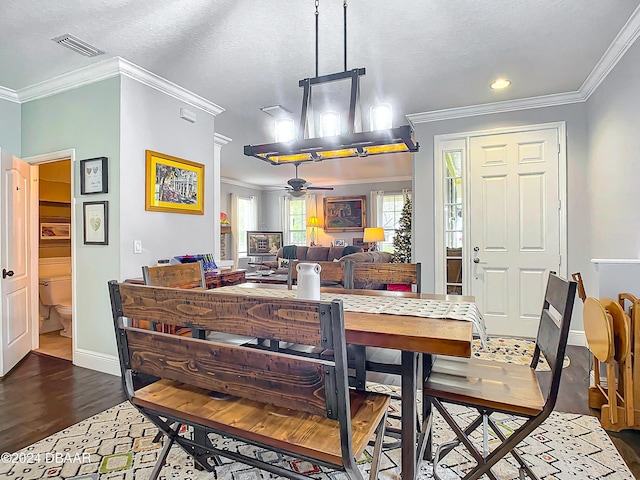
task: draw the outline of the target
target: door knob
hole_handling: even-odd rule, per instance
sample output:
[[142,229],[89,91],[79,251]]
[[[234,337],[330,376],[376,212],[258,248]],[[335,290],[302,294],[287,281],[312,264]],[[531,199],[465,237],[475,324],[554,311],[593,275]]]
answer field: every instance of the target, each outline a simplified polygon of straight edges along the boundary
[[3,279],[7,277],[11,277],[14,275],[14,271],[10,270],[7,271],[7,270],[3,268],[2,273],[2,277]]
[[473,262],[477,264],[480,263],[480,259],[476,257],[476,258],[473,259]]

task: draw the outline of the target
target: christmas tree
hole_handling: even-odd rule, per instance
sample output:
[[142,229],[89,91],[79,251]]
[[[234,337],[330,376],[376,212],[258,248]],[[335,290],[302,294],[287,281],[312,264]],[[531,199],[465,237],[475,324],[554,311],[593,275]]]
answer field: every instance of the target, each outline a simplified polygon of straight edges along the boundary
[[397,229],[393,240],[394,250],[391,260],[392,263],[411,263],[411,244],[412,204],[411,199],[407,194],[399,221],[399,225]]

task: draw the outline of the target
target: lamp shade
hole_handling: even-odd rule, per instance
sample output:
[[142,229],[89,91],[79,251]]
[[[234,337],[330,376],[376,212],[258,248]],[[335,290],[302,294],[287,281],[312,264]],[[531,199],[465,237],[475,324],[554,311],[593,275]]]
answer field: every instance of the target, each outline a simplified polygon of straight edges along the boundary
[[312,216],[307,219],[307,227],[318,227],[320,226],[318,217],[316,216]]
[[363,242],[367,243],[383,241],[385,240],[384,229],[380,227],[373,227],[371,228],[365,228],[364,233]]

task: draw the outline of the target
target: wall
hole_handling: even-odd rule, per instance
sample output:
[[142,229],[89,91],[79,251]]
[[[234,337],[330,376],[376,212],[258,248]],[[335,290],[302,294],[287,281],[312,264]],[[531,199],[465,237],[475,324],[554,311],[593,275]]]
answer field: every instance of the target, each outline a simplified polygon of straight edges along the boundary
[[[220,193],[214,191],[212,174],[214,153],[214,117],[185,103],[129,78],[122,77],[121,112],[121,164],[120,177],[121,207],[119,212],[121,219],[120,237],[121,247],[120,264],[121,278],[140,277],[142,265],[155,265],[158,259],[169,258],[178,255],[213,252],[213,222],[219,220],[219,212],[212,211],[213,196]],[[145,211],[145,150],[151,150],[202,164],[205,168],[204,215],[185,214],[149,211]],[[196,111],[197,120],[194,124],[178,117],[182,106]],[[143,254],[133,254],[133,240],[142,240]]]
[[[588,101],[589,161],[587,172],[588,182],[585,188],[591,192],[595,199],[589,206],[592,223],[589,235],[592,247],[591,254],[593,258],[636,259],[640,258],[640,192],[639,183],[640,171],[640,93],[637,80],[640,76],[640,42],[636,41]],[[630,290],[636,295],[640,295],[640,279]]]
[[[109,297],[106,284],[108,280],[120,278],[120,235],[119,216],[120,200],[118,183],[120,155],[119,151],[120,137],[120,78],[113,78],[44,98],[22,104],[22,156],[30,156],[74,148],[76,153],[75,163],[72,167],[75,190],[72,195],[75,200],[75,235],[73,239],[76,249],[74,303],[77,327],[74,333],[77,350],[89,352],[93,355],[115,356],[116,352]],[[111,214],[109,218],[109,246],[84,245],[82,231],[82,201],[108,200]],[[109,159],[109,194],[79,196],[79,160],[106,155]]]
[[0,146],[16,156],[22,156],[21,147],[21,104],[0,98]]
[[[372,225],[371,209],[369,205],[370,199],[370,191],[375,190],[380,190],[388,192],[400,192],[404,189],[411,189],[413,183],[409,180],[404,182],[383,182],[342,185],[336,185],[333,191],[310,191],[317,196],[317,215],[322,223],[324,218],[323,209],[323,197],[360,196],[364,195],[366,199],[365,206],[367,214],[366,225]],[[268,230],[282,230],[280,223],[280,213],[279,198],[287,194],[282,191],[265,191],[263,195],[264,201],[263,219]],[[316,244],[329,247],[335,238],[345,239],[347,245],[352,245],[353,238],[363,238],[363,232],[324,232],[323,228],[318,228]]]
[[[581,271],[588,291],[595,288],[595,280],[590,262],[591,254],[590,242],[591,224],[589,217],[591,198],[588,188],[588,168],[587,107],[585,103],[518,111],[418,124],[415,130],[416,137],[420,144],[420,151],[414,155],[414,228],[416,251],[416,261],[422,262],[423,282],[424,291],[434,291],[435,284],[434,271],[434,135],[446,134],[563,121],[567,124],[567,168],[568,268],[569,273]],[[571,329],[582,330],[582,306],[577,303]]]

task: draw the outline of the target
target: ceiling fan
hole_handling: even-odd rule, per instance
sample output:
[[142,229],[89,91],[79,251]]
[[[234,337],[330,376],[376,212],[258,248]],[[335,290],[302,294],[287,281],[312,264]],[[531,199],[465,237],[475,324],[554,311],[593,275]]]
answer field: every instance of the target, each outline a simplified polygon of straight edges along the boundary
[[288,187],[285,187],[291,196],[296,197],[300,197],[306,194],[308,190],[333,190],[333,187],[314,187],[308,182],[304,179],[298,177],[298,170],[299,162],[294,163],[295,167],[295,178],[292,178],[287,181]]

